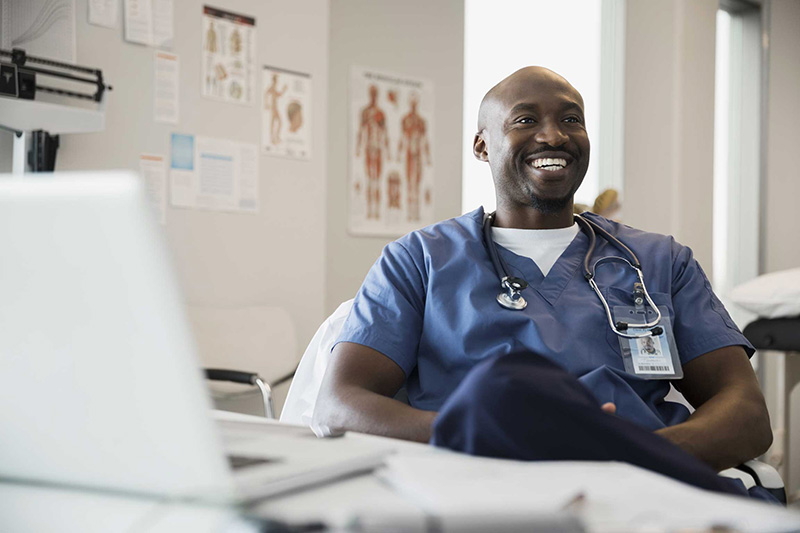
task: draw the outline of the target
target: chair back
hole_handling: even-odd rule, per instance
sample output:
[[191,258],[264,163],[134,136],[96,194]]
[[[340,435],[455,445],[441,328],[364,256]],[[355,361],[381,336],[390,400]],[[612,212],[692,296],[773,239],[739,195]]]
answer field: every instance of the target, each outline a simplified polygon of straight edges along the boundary
[[301,425],[310,426],[316,401],[326,369],[330,360],[331,352],[353,304],[351,299],[342,303],[331,316],[327,318],[319,328],[304,353],[297,369],[280,416],[280,421]]

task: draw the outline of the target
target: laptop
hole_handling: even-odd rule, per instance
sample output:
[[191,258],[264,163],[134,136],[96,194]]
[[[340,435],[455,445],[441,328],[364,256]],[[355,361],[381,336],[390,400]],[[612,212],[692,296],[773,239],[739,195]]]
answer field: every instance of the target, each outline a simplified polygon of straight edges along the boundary
[[317,439],[309,429],[296,426],[226,422],[220,429],[210,417],[211,404],[161,230],[152,214],[141,179],[130,172],[36,174],[20,177],[0,176],[0,406],[0,479],[174,498],[220,501],[250,501],[375,468],[391,450],[361,439]]

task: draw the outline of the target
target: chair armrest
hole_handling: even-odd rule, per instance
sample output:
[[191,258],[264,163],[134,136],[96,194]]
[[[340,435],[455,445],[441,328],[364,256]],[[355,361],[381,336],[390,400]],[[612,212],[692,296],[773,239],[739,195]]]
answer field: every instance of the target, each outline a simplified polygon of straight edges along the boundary
[[208,379],[214,381],[228,381],[243,384],[256,386],[260,390],[264,406],[264,417],[271,419],[275,419],[271,387],[261,379],[257,373],[248,372],[223,369],[205,369],[205,374]]
[[761,461],[751,460],[742,465],[743,469],[752,475],[756,480],[759,485],[767,489],[784,489],[784,483],[777,471],[777,470],[770,465]]
[[748,489],[752,488],[741,475],[731,474],[734,472],[739,472],[754,481],[755,485],[759,486],[769,492],[780,502],[785,505],[787,504],[787,497],[783,481],[775,468],[766,463],[754,460],[750,460],[734,469],[729,469],[720,473],[720,475],[742,479]]
[[257,373],[246,372],[226,369],[213,369],[209,368],[205,370],[206,378],[213,381],[226,381],[243,384],[252,385],[256,385],[256,380],[260,378]]
[[718,475],[728,478],[735,479],[739,479],[744,485],[747,490],[757,485],[755,478],[749,473],[743,470],[738,467],[733,467],[735,468],[730,468],[720,471]]

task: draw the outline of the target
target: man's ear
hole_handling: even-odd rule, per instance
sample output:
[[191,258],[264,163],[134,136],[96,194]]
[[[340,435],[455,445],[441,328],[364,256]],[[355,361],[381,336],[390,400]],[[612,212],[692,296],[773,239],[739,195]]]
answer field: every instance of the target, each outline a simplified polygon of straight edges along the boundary
[[484,139],[484,132],[482,131],[475,134],[473,142],[473,153],[476,159],[481,161],[488,162],[488,152],[485,140]]

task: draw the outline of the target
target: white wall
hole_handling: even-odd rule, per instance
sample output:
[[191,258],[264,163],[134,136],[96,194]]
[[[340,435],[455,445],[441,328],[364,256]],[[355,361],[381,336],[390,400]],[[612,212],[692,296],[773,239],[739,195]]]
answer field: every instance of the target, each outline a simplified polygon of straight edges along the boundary
[[[323,319],[341,301],[352,297],[388,239],[352,237],[347,234],[347,121],[348,83],[351,64],[432,80],[435,90],[435,136],[432,140],[432,156],[436,164],[436,220],[460,214],[464,7],[462,0],[411,1],[371,0],[226,0],[209,4],[257,18],[258,62],[311,73],[313,82],[313,158],[308,162],[262,156],[260,160],[261,212],[253,215],[168,208],[165,229],[188,304],[217,306],[270,305],[286,309],[295,323],[298,357]],[[105,132],[93,134],[62,136],[56,170],[126,168],[137,170],[140,152],[169,153],[169,135],[174,131],[259,143],[261,97],[256,105],[246,107],[208,100],[200,96],[201,11],[204,0],[175,1],[175,51],[181,58],[181,123],[175,127],[152,122],[153,49],[122,41],[121,28],[112,30],[87,24],[87,0],[77,0],[78,63],[102,68],[105,78],[115,87],[109,96]],[[0,131],[0,169],[10,161],[11,135]]]
[[[328,0],[226,0],[209,4],[257,18],[257,65],[269,64],[311,73],[313,84],[313,156],[310,162],[260,156],[261,211],[256,215],[167,208],[165,230],[188,303],[220,306],[267,305],[285,308],[295,322],[297,347],[302,350],[323,318],[326,169],[328,34]],[[219,102],[200,97],[201,15],[204,0],[176,0],[174,52],[180,56],[180,123],[177,127],[153,122],[153,48],[123,42],[121,29],[112,30],[87,24],[87,0],[77,0],[77,63],[101,68],[114,90],[109,94],[105,132],[62,136],[56,170],[128,168],[138,170],[138,156],[143,152],[169,155],[170,133],[176,131],[259,144],[261,96],[251,107]],[[297,359],[299,353],[284,356]]]
[[797,159],[798,149],[800,145],[800,3],[796,0],[771,0],[769,69],[767,151],[767,162],[765,210],[765,241],[763,245],[766,273],[800,266],[800,235],[795,214],[800,200],[800,166]]
[[[762,248],[765,273],[800,267],[800,238],[796,215],[800,198],[800,167],[797,162],[797,154],[800,143],[800,99],[798,89],[800,85],[800,3],[796,0],[771,0],[770,5],[769,74],[768,91],[766,171],[764,189],[764,225]],[[794,390],[791,401],[793,415],[791,440],[793,456],[790,475],[791,481],[790,492],[800,491],[800,391],[800,386]],[[775,352],[765,352],[762,358],[767,391],[783,392],[779,383],[783,378],[783,356]],[[774,428],[780,426],[783,413],[774,394],[767,397]]]
[[625,222],[641,229],[674,235],[677,240],[693,249],[695,256],[707,272],[712,272],[713,147],[716,0],[677,0],[669,2],[634,1],[626,2],[625,106],[624,207]]
[[462,0],[405,0],[401,2],[390,0],[330,0],[330,71],[328,159],[329,163],[327,209],[326,312],[332,312],[339,303],[354,296],[369,268],[379,256],[382,248],[391,238],[352,237],[347,232],[347,180],[349,147],[344,133],[348,127],[348,88],[351,65],[365,66],[388,72],[432,80],[435,89],[434,135],[431,146],[435,170],[435,219],[440,220],[459,215],[461,211],[461,172],[464,8]]

